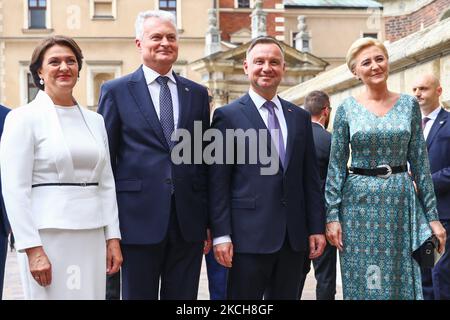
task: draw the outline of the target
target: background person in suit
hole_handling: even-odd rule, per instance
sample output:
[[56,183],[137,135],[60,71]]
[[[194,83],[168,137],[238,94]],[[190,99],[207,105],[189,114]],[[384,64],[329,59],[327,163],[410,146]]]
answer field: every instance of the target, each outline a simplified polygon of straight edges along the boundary
[[[253,40],[247,51],[244,68],[250,82],[249,93],[228,105],[215,110],[212,126],[222,132],[224,137],[226,129],[272,130],[271,135],[280,139],[273,141],[275,156],[279,157],[276,173],[272,175],[262,175],[260,170],[263,166],[259,155],[256,164],[249,163],[250,143],[236,144],[234,140],[229,140],[223,145],[230,144],[239,152],[246,153],[247,162],[239,165],[234,157],[234,164],[213,164],[210,168],[210,206],[212,231],[215,256],[219,263],[229,268],[227,299],[297,299],[304,263],[308,256],[313,259],[321,255],[325,245],[324,229],[325,223],[323,197],[321,191],[314,148],[310,116],[307,112],[276,96],[277,89],[285,70],[284,54],[278,41],[269,37],[261,37]],[[271,145],[269,136],[267,148]],[[224,159],[228,156],[226,147]]]
[[[1,194],[1,185],[0,187],[0,301],[2,298],[3,284],[6,258],[7,254],[8,236],[10,232],[10,228],[6,213],[6,208],[5,210],[3,198]],[[3,130],[4,123],[6,116],[10,110],[4,106],[0,105],[0,137],[1,137]]]
[[[212,249],[212,242],[210,230],[208,228],[208,237],[206,245],[204,250],[208,281],[208,285],[210,300],[226,300],[226,293],[228,269],[217,262],[214,256],[214,253]],[[214,99],[211,90],[207,88],[209,97],[210,113],[212,113],[214,105],[213,100]]]
[[178,39],[174,16],[167,11],[147,11],[138,14],[136,22],[136,44],[144,64],[133,73],[106,83],[102,86],[98,112],[104,116],[109,137],[112,167],[115,175],[124,260],[122,268],[122,299],[158,299],[158,292],[161,299],[196,299],[197,295],[207,221],[207,168],[203,163],[195,164],[193,151],[191,163],[174,164],[170,155],[175,143],[170,138],[175,129],[185,129],[192,135],[190,150],[194,150],[194,122],[201,122],[203,131],[209,128],[209,107],[207,90],[202,86],[175,74],[172,67],[178,56]]
[[[331,144],[331,134],[326,129],[328,126],[331,110],[329,98],[325,92],[319,91],[312,91],[305,97],[304,109],[308,111],[311,115],[314,143],[318,164],[322,190],[323,195],[325,192],[325,185],[329,160]],[[316,300],[334,300],[336,291],[336,248],[327,243],[323,253],[320,257],[312,260],[314,268],[315,277],[317,281],[316,290]],[[301,288],[302,288],[311,264],[309,259],[305,265],[306,270]]]
[[421,110],[423,131],[427,146],[433,183],[437,201],[437,207],[440,221],[446,230],[447,239],[444,254],[433,269],[422,269],[422,282],[424,299],[429,300],[450,300],[450,244],[448,239],[450,232],[450,120],[449,113],[440,105],[439,98],[442,93],[442,88],[438,79],[430,73],[417,78],[413,86],[413,92],[417,99]]
[[102,117],[78,105],[72,93],[82,66],[82,52],[74,40],[64,36],[52,36],[41,41],[35,49],[31,59],[30,70],[35,84],[40,90],[33,101],[8,113],[0,146],[0,159],[3,197],[14,236],[24,293],[27,299],[105,299],[105,274],[117,272],[122,261],[119,243],[120,235],[114,181],[109,159],[107,135]]

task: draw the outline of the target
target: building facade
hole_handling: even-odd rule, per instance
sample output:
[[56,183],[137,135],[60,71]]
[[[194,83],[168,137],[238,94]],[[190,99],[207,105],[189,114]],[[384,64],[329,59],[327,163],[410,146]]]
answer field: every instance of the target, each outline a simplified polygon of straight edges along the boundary
[[32,99],[36,93],[28,69],[33,50],[40,40],[50,35],[61,34],[73,37],[83,50],[84,60],[79,82],[75,88],[74,94],[82,105],[95,109],[97,104],[100,86],[105,81],[134,71],[141,63],[135,44],[134,22],[138,12],[153,9],[162,9],[172,11],[176,16],[180,42],[179,58],[174,67],[175,72],[199,82],[199,74],[188,69],[188,63],[203,56],[205,31],[207,27],[207,12],[212,6],[212,1],[208,0],[193,1],[189,0],[47,0],[0,0],[0,81],[0,103],[12,107],[23,105]]

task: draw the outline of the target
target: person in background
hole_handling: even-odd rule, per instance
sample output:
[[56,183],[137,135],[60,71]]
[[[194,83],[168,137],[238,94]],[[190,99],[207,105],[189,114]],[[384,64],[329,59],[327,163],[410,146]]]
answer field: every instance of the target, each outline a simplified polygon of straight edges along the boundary
[[[8,221],[3,199],[1,192],[1,184],[0,186],[0,246],[0,301],[2,298],[3,288],[5,265],[7,253],[8,241],[8,236],[10,233],[10,226]],[[6,116],[10,110],[4,106],[0,105],[0,137],[1,137],[3,130],[4,123]]]
[[[318,165],[320,178],[321,182],[322,192],[325,193],[325,185],[329,161],[331,144],[331,134],[327,130],[331,112],[331,108],[328,95],[322,91],[311,91],[305,98],[304,107],[311,115],[314,142]],[[316,300],[334,300],[336,292],[336,271],[337,249],[328,243],[327,244],[322,255],[312,261],[314,268],[315,277],[317,281],[316,290]],[[301,288],[303,285],[311,265],[309,258],[305,266],[306,270]]]
[[72,38],[61,36],[52,36],[41,41],[35,49],[31,59],[30,70],[35,84],[40,90],[33,101],[8,113],[0,146],[0,156],[2,187],[6,210],[14,234],[25,297],[29,299],[105,299],[105,274],[117,272],[122,262],[122,257],[119,243],[120,233],[114,181],[109,159],[108,142],[104,122],[101,116],[78,105],[73,93],[82,65],[83,56],[80,48]]
[[[414,97],[388,90],[389,58],[386,47],[377,39],[362,38],[355,41],[348,51],[346,60],[349,70],[363,83],[364,88],[359,95],[345,99],[336,112],[333,128],[331,150],[326,185],[327,221],[327,239],[340,250],[340,257],[344,299],[411,300],[423,298],[419,263],[413,258],[413,254],[434,232],[441,242],[439,251],[443,252],[445,244],[445,230],[439,220],[424,138],[420,126],[421,118],[419,106]],[[417,197],[411,177],[408,173],[407,163],[410,164],[411,173],[419,191]],[[351,146],[351,167],[347,170]]]
[[442,88],[438,79],[434,75],[428,74],[417,77],[414,83],[412,90],[419,103],[422,115],[422,124],[424,136],[426,141],[430,166],[431,174],[437,201],[437,208],[440,221],[446,230],[447,240],[446,238],[445,252],[435,266],[431,269],[422,269],[422,283],[424,300],[450,300],[450,242],[448,238],[450,233],[450,118],[449,114],[442,106],[439,101],[442,92]]
[[[228,273],[228,269],[217,262],[214,256],[213,250],[211,250],[212,246],[212,243],[210,230],[208,230],[208,239],[204,251],[205,255],[205,259],[207,271],[208,281],[208,287],[210,296],[210,300],[225,300],[226,298],[227,277]],[[210,106],[210,113],[213,114],[214,103],[214,99],[211,91],[208,87],[209,102]]]

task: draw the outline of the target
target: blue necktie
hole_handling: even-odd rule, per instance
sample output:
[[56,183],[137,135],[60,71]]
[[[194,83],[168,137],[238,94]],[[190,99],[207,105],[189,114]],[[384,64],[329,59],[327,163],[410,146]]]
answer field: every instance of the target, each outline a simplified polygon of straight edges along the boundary
[[165,76],[159,76],[156,80],[156,82],[161,85],[159,97],[160,111],[160,121],[163,131],[166,140],[171,151],[174,146],[176,144],[171,140],[171,136],[174,130],[174,120],[172,99],[170,90],[168,84],[169,78]]
[[278,152],[280,159],[281,163],[284,168],[285,154],[285,149],[282,131],[280,126],[279,121],[276,115],[275,110],[277,107],[274,102],[270,101],[266,101],[263,105],[268,111],[269,112],[268,121],[268,126],[269,132],[272,132],[272,130],[278,130],[278,141],[273,141]]

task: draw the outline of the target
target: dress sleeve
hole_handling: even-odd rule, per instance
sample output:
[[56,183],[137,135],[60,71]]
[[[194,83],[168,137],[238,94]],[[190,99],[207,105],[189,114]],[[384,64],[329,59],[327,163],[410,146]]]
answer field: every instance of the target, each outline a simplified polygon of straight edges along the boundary
[[350,139],[349,128],[345,108],[345,102],[339,106],[336,112],[333,128],[331,147],[325,191],[325,196],[327,209],[326,220],[327,223],[337,221],[339,221],[339,216],[342,199],[342,191],[347,175],[347,164],[349,157],[349,143]]
[[105,240],[114,239],[121,239],[120,227],[119,226],[118,209],[116,196],[115,183],[113,173],[109,156],[109,148],[107,134],[103,118],[100,117],[103,134],[103,140],[107,155],[106,163],[101,174],[100,181],[100,193],[102,201],[102,206],[105,217],[109,223],[109,224],[105,226]]
[[415,99],[411,98],[412,102],[411,133],[411,137],[409,142],[407,159],[409,163],[413,179],[416,183],[418,191],[418,195],[420,202],[424,209],[428,222],[432,221],[439,220],[436,205],[436,199],[434,191],[432,179],[430,171],[428,155],[426,145],[421,127],[421,115],[418,103]]

